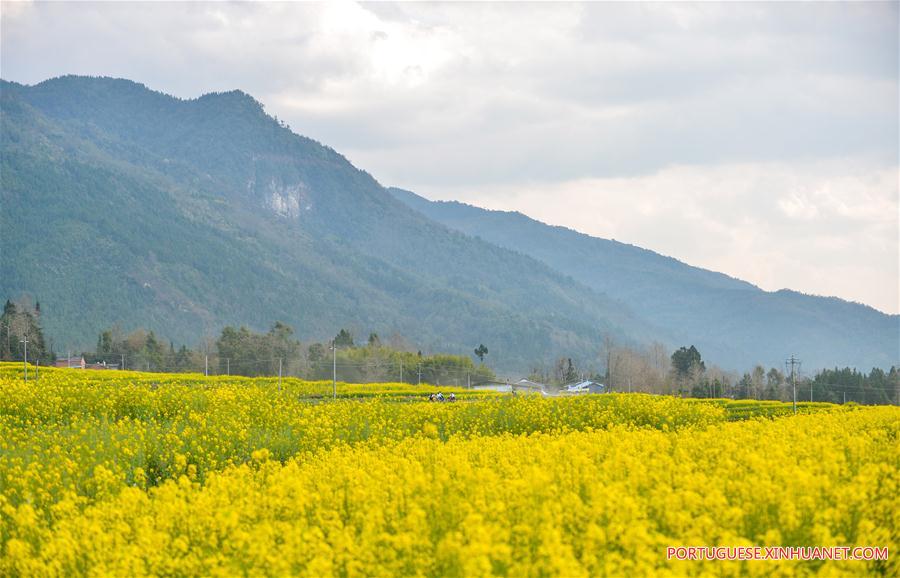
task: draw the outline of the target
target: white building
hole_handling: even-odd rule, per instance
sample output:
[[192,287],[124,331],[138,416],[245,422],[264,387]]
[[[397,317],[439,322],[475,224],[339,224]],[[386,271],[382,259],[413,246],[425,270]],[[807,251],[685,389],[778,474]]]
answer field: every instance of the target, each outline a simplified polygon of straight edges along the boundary
[[570,394],[606,393],[607,390],[606,386],[600,383],[589,380],[586,380],[566,386],[564,393]]
[[502,393],[535,394],[548,395],[546,387],[542,384],[525,379],[522,379],[516,382],[506,383],[496,382],[472,386],[472,390],[493,391]]

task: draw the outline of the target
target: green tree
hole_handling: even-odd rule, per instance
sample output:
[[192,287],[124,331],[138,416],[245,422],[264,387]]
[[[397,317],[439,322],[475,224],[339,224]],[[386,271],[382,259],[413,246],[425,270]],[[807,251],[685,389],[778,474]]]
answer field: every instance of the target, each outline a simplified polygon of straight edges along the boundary
[[318,366],[326,357],[326,347],[320,343],[313,343],[308,347],[307,358],[310,365],[314,367]]
[[[0,359],[7,361],[14,359],[14,352],[18,349],[13,346],[12,331],[13,320],[17,318],[17,313],[16,306],[8,299],[4,306],[2,317],[0,317],[0,329],[4,333],[0,337]],[[18,342],[17,338],[14,342]]]
[[706,369],[705,365],[699,352],[693,344],[689,347],[681,347],[671,355],[671,363],[674,379],[682,396],[686,393],[691,393],[696,385],[699,384]]
[[557,360],[554,373],[557,383],[561,385],[571,383],[578,379],[578,373],[574,364],[571,358],[561,358]]
[[484,344],[480,344],[474,351],[475,354],[479,359],[482,364],[484,361],[484,356],[488,354],[489,352],[488,348]]
[[771,368],[766,375],[766,398],[774,400],[781,398],[781,393],[785,380],[784,375],[776,368]]
[[236,328],[232,326],[225,326],[216,342],[216,350],[219,356],[219,374],[229,371],[231,374],[253,376],[260,375],[261,368],[259,364],[259,342],[258,335],[254,335],[245,327]]
[[167,371],[165,360],[165,352],[163,344],[157,339],[153,331],[149,331],[145,339],[144,348],[144,356],[146,357],[148,369],[152,371]]
[[693,344],[689,347],[681,347],[671,355],[671,362],[676,378],[685,379],[690,378],[692,373],[698,369],[702,373],[706,369],[700,353]]
[[31,307],[27,301],[16,305],[7,299],[3,312],[0,316],[0,328],[3,332],[0,353],[0,359],[22,361],[25,356],[25,345],[23,341],[27,339],[27,356],[29,362],[46,364],[52,361],[53,356],[46,346],[38,312]]
[[347,330],[342,328],[339,332],[334,339],[334,344],[338,347],[354,347],[354,342],[353,338],[352,333]]

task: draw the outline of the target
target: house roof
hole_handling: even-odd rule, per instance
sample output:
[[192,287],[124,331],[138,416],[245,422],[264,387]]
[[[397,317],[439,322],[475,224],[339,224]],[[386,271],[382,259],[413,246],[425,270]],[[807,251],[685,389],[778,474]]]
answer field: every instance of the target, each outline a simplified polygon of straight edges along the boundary
[[547,387],[543,384],[526,379],[522,379],[514,384],[518,387],[525,387],[541,389]]
[[596,387],[605,388],[604,384],[590,380],[586,380],[578,382],[566,386],[566,389],[571,391],[574,390],[587,389],[592,387]]

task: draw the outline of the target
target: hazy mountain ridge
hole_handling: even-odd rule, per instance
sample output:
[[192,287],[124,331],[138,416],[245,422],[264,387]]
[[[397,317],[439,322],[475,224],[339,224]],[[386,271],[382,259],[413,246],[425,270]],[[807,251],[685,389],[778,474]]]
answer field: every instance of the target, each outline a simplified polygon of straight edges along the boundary
[[620,304],[563,276],[531,258],[467,236],[428,219],[399,202],[366,173],[329,148],[294,133],[270,117],[252,97],[236,91],[186,100],[172,98],[130,81],[102,78],[62,77],[30,87],[3,81],[3,225],[2,292],[13,297],[26,293],[41,300],[49,333],[68,343],[89,346],[100,328],[119,322],[126,328],[142,325],[177,340],[193,340],[216,333],[222,325],[244,323],[260,330],[277,319],[293,324],[301,336],[323,339],[344,325],[362,331],[400,332],[424,347],[465,352],[481,341],[493,346],[490,358],[507,368],[525,368],[529,362],[567,353],[585,359],[595,358],[600,333],[611,332],[626,341],[645,340],[660,333]]
[[627,304],[631,310],[658,325],[680,342],[696,344],[707,357],[726,366],[738,368],[757,362],[778,366],[786,355],[798,354],[810,368],[842,365],[889,367],[900,359],[900,316],[884,314],[868,306],[831,297],[812,296],[789,290],[767,292],[749,283],[718,273],[698,268],[648,250],[614,241],[592,237],[567,228],[547,225],[519,213],[487,210],[457,202],[430,201],[411,192],[392,188],[391,193],[430,218],[466,233],[529,255],[570,276]]

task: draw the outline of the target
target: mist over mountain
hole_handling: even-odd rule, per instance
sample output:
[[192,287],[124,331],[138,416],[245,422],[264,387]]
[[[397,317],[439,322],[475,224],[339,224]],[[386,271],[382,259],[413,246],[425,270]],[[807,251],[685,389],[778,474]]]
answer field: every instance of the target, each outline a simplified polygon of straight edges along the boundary
[[424,350],[468,353],[481,342],[490,346],[489,361],[502,369],[525,370],[531,362],[565,354],[588,362],[597,358],[600,336],[608,333],[629,344],[665,336],[625,306],[527,256],[466,235],[435,222],[399,202],[370,176],[330,148],[298,135],[266,113],[261,104],[243,92],[216,93],[189,100],[176,99],[127,80],[67,76],[28,86],[2,82],[2,254],[0,292],[13,298],[26,294],[41,301],[45,326],[58,347],[91,347],[99,330],[117,323],[125,329],[145,327],[174,340],[192,342],[215,335],[225,324],[244,324],[262,330],[278,319],[291,324],[301,338],[326,339],[345,326],[358,332],[399,333]]
[[726,367],[738,369],[757,363],[779,367],[787,356],[797,354],[808,368],[820,368],[832,366],[889,367],[900,359],[900,316],[885,314],[868,306],[830,297],[811,296],[788,290],[767,292],[751,284],[716,272],[700,269],[636,246],[590,236],[562,227],[550,226],[519,213],[487,210],[457,202],[433,202],[406,190],[391,188],[392,194],[427,217],[466,234],[528,255],[592,288],[621,301],[681,344],[694,343],[706,357]]

